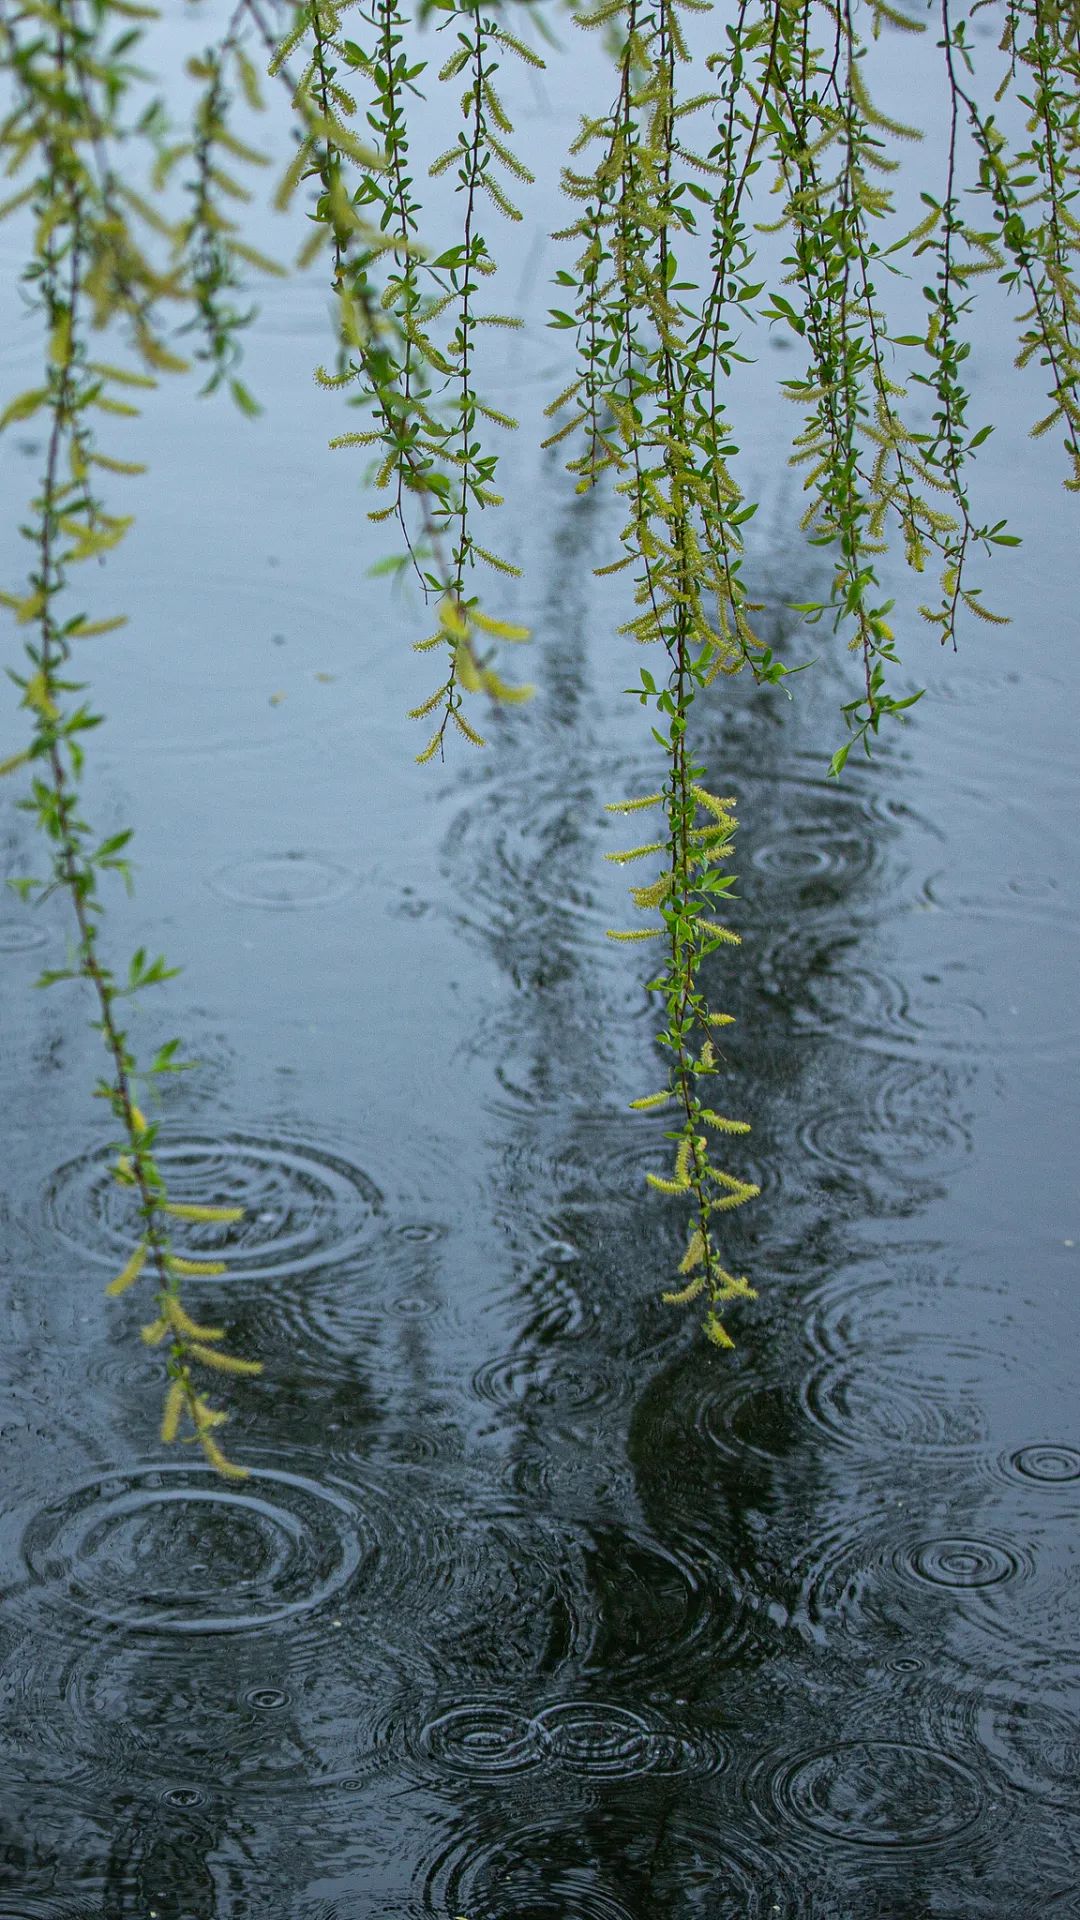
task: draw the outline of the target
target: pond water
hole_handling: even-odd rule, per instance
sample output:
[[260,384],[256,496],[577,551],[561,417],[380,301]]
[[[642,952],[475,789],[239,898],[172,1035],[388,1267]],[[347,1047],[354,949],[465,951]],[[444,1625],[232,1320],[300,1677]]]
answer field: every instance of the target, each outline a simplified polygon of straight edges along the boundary
[[[589,568],[611,557],[614,517],[568,497],[558,461],[531,452],[557,353],[539,321],[499,375],[524,423],[503,541],[527,575],[498,610],[530,620],[536,702],[493,728],[488,751],[419,769],[406,709],[424,694],[419,607],[364,571],[380,551],[351,456],[324,453],[338,417],[309,381],[323,348],[323,297],[306,281],[270,296],[247,366],[267,413],[249,424],[167,388],[132,433],[154,466],[107,587],[132,624],[87,650],[86,671],[108,722],[93,739],[88,804],[104,829],[137,819],[137,896],[111,913],[113,951],[162,947],[185,971],[134,1023],[141,1053],[175,1032],[202,1066],[164,1088],[161,1157],[175,1197],[244,1203],[239,1227],[192,1229],[191,1250],[223,1249],[230,1273],[188,1291],[266,1371],[235,1395],[231,1448],[253,1471],[235,1487],[156,1439],[163,1367],[137,1340],[138,1306],[102,1300],[130,1224],[107,1172],[84,995],[30,984],[66,951],[64,903],[0,906],[3,1345],[0,1357],[0,1917],[10,1920],[899,1920],[1080,1914],[1080,1418],[1077,1414],[1079,911],[1073,508],[989,337],[975,359],[985,407],[1012,429],[985,469],[1026,540],[988,596],[1014,623],[970,633],[956,659],[911,632],[902,651],[928,696],[874,758],[825,785],[849,663],[826,658],[782,693],[721,687],[705,743],[712,784],[739,797],[739,955],[717,961],[713,999],[739,1016],[726,1052],[728,1106],[754,1121],[745,1166],[764,1194],[732,1221],[729,1263],[759,1286],[725,1357],[658,1299],[682,1248],[680,1218],[641,1178],[666,1157],[661,1127],[626,1107],[657,1080],[643,962],[602,937],[624,912],[606,803],[652,777],[647,725],[635,702],[612,700],[633,661]],[[749,401],[750,468],[768,489],[754,561],[769,599],[799,598],[810,568],[786,534],[794,498],[770,473],[787,418],[760,385]],[[512,290],[543,317],[550,205],[506,248]],[[556,81],[521,99],[529,150],[573,122]],[[4,871],[27,870],[28,830],[9,781],[0,795]],[[32,437],[6,450],[5,501],[22,503],[37,472]],[[14,322],[0,355],[5,376],[32,362]]]

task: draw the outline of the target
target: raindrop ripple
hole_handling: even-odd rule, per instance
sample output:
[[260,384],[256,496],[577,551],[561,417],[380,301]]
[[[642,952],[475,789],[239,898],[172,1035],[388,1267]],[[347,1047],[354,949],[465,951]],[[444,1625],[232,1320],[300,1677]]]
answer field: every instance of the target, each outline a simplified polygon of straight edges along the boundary
[[952,1842],[976,1823],[984,1806],[984,1794],[973,1771],[961,1761],[927,1747],[902,1742],[852,1740],[790,1757],[767,1768],[766,1788],[771,1818],[841,1844],[887,1851],[918,1851]]
[[[244,1217],[236,1224],[186,1225],[175,1237],[175,1252],[191,1259],[223,1259],[230,1278],[273,1279],[305,1273],[352,1255],[363,1243],[384,1206],[382,1193],[367,1174],[343,1159],[318,1148],[274,1138],[236,1134],[218,1137],[194,1135],[162,1138],[154,1152],[172,1200],[190,1204],[244,1207]],[[131,1191],[115,1181],[107,1154],[95,1150],[64,1163],[52,1175],[45,1192],[45,1217],[78,1253],[101,1264],[123,1264],[139,1234],[139,1215]]]
[[254,1467],[242,1489],[223,1483],[210,1467],[163,1464],[118,1470],[88,1479],[36,1511],[22,1533],[22,1556],[36,1596],[46,1611],[153,1634],[202,1636],[256,1630],[317,1609],[344,1588],[377,1544],[362,1534],[356,1510],[337,1492],[294,1474]]

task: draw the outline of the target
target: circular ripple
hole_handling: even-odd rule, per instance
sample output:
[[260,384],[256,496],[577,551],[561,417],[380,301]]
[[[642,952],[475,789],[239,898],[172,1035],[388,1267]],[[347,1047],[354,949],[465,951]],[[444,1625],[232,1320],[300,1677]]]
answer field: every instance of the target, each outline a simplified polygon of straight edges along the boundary
[[693,1383],[690,1417],[704,1440],[728,1456],[773,1461],[797,1454],[806,1445],[806,1423],[844,1448],[895,1449],[984,1454],[988,1426],[983,1407],[984,1383],[992,1386],[1001,1373],[1002,1358],[990,1347],[983,1349],[925,1329],[905,1333],[898,1320],[915,1317],[920,1301],[913,1291],[898,1297],[894,1281],[878,1284],[860,1268],[839,1270],[812,1310],[807,1330],[811,1349],[802,1369],[793,1365],[782,1378],[766,1378],[735,1355],[723,1368]]
[[798,1401],[796,1382],[767,1382],[750,1371],[736,1372],[734,1365],[725,1375],[713,1375],[696,1390],[691,1415],[695,1429],[710,1446],[739,1461],[747,1456],[770,1462],[783,1458],[799,1444],[802,1434],[802,1411]]
[[996,1587],[1032,1570],[1031,1559],[1005,1542],[962,1538],[942,1538],[923,1541],[897,1552],[893,1560],[897,1571],[924,1584],[953,1591],[979,1590]]
[[629,1778],[649,1770],[652,1733],[646,1721],[630,1710],[611,1704],[567,1701],[542,1711],[538,1721],[551,1756],[571,1772],[611,1778]]
[[809,1155],[846,1184],[865,1185],[866,1168],[905,1185],[904,1201],[910,1203],[909,1182],[914,1178],[931,1178],[935,1181],[960,1166],[971,1150],[969,1129],[956,1113],[956,1076],[940,1065],[895,1058],[874,1072],[862,1098],[829,1104],[831,1089],[822,1089],[821,1099],[810,1096],[814,1111],[799,1128],[799,1138]]
[[746,834],[750,852],[745,888],[752,920],[756,915],[753,900],[755,876],[764,876],[755,889],[769,904],[769,924],[777,925],[776,907],[786,898],[807,908],[856,907],[869,899],[871,890],[878,901],[942,838],[939,828],[873,781],[862,787],[858,774],[839,787],[827,785],[820,764],[797,754],[787,770],[771,772],[766,782],[749,771],[739,782],[745,789]]
[[512,1352],[485,1363],[473,1374],[473,1392],[481,1399],[519,1417],[523,1411],[543,1409],[564,1420],[573,1420],[588,1412],[594,1414],[630,1397],[633,1388],[624,1371],[610,1356],[605,1364],[603,1356],[578,1353],[573,1347],[561,1351],[556,1346],[537,1351],[523,1343]]
[[823,893],[830,898],[832,888],[844,893],[871,871],[877,858],[873,828],[858,820],[832,819],[824,810],[821,819],[786,822],[773,839],[760,840],[751,851],[750,862],[753,869],[768,876],[779,887],[812,905]]
[[[100,1804],[108,1804],[135,1779],[160,1794],[184,1782],[213,1795],[298,1793],[402,1763],[404,1710],[421,1663],[418,1656],[398,1666],[385,1662],[367,1638],[358,1643],[342,1632],[333,1604],[273,1634],[199,1640],[199,1659],[192,1659],[192,1639],[178,1633],[154,1636],[67,1618],[63,1638],[50,1642],[33,1629],[19,1650],[18,1735],[2,1742],[4,1769],[10,1772],[17,1747],[19,1770],[34,1780],[76,1782]],[[291,1691],[244,1682],[249,1670],[287,1667]]]
[[648,1920],[659,1920],[659,1915],[702,1915],[704,1920],[809,1920],[811,1909],[793,1878],[792,1865],[782,1857],[780,1850],[754,1834],[744,1814],[726,1812],[716,1795],[703,1805],[687,1797],[666,1795],[653,1814],[658,1842],[649,1871]]
[[429,1222],[404,1222],[394,1230],[402,1240],[410,1244],[432,1244],[444,1238],[447,1230],[442,1224]]
[[772,1767],[767,1777],[767,1794],[772,1814],[817,1836],[861,1848],[912,1851],[938,1846],[955,1839],[975,1822],[983,1807],[983,1792],[973,1772],[959,1761],[926,1747],[886,1741],[850,1741],[795,1757]]
[[616,1704],[584,1700],[560,1702],[541,1711],[536,1724],[548,1757],[564,1771],[580,1776],[627,1780],[647,1773],[666,1776],[716,1774],[727,1762],[727,1751],[714,1739],[686,1731],[655,1727],[639,1714]]
[[375,1544],[360,1537],[356,1513],[340,1495],[299,1476],[254,1468],[242,1491],[221,1481],[210,1468],[169,1465],[122,1470],[84,1482],[36,1513],[23,1531],[22,1555],[41,1602],[52,1611],[157,1634],[207,1635],[252,1630],[316,1609],[345,1586]]
[[540,1822],[503,1831],[495,1840],[485,1833],[463,1831],[459,1825],[425,1875],[421,1911],[426,1914],[468,1915],[470,1920],[506,1920],[509,1915],[521,1916],[521,1920],[603,1920],[635,1920],[635,1914],[603,1882],[603,1868],[595,1861],[588,1833],[575,1831],[567,1822],[554,1818],[548,1826]]
[[1080,1721],[1076,1714],[1036,1699],[994,1701],[985,1702],[978,1717],[978,1736],[991,1758],[1015,1789],[1042,1801],[1075,1809],[1080,1771]]
[[1063,1484],[1080,1480],[1080,1450],[1062,1444],[1036,1443],[1025,1446],[1003,1458],[1002,1467],[1011,1476],[1018,1476],[1024,1480],[1047,1485]]
[[[957,1596],[974,1595],[966,1614],[971,1620],[983,1594],[989,1596],[1011,1581],[1031,1578],[1035,1572],[1034,1556],[1004,1540],[953,1536],[895,1540],[901,1520],[891,1488],[870,1500],[865,1491],[856,1512],[816,1526],[813,1543],[794,1565],[799,1588],[794,1622],[820,1643],[836,1627],[849,1634],[865,1634],[868,1624],[885,1620],[912,1645],[926,1619],[925,1608],[914,1608],[915,1589],[928,1588]],[[979,1612],[980,1626],[997,1623],[997,1630],[1015,1633],[1015,1623]],[[895,1672],[918,1670],[921,1660],[886,1663]],[[941,1679],[940,1659],[933,1680]]]
[[266,1712],[279,1710],[288,1704],[288,1695],[279,1689],[271,1688],[256,1688],[249,1691],[246,1696],[247,1703],[257,1711]]
[[[595,1212],[608,1217],[613,1193],[632,1203],[639,1198],[648,1206],[659,1204],[647,1185],[647,1173],[670,1176],[674,1154],[672,1143],[664,1138],[664,1121],[651,1122],[651,1117],[602,1110],[574,1113],[571,1124],[555,1139],[522,1130],[503,1145],[502,1175],[493,1199],[494,1217],[520,1245],[536,1220],[534,1195],[545,1192],[557,1194],[559,1203],[581,1218]],[[731,1172],[768,1190],[775,1169],[758,1159],[740,1139],[724,1163]],[[536,1254],[542,1259],[546,1249],[538,1235]]]
[[393,1597],[398,1614],[411,1614],[413,1635],[420,1631],[424,1645],[441,1673],[461,1677],[462,1690],[502,1690],[512,1677],[532,1676],[541,1666],[550,1675],[585,1652],[591,1608],[580,1553],[568,1533],[514,1501],[501,1511],[438,1515],[429,1501],[418,1517],[429,1564],[430,1593],[407,1579],[397,1584]]
[[141,1342],[137,1351],[131,1346],[118,1350],[107,1328],[110,1345],[89,1351],[85,1360],[86,1376],[98,1387],[127,1396],[134,1390],[143,1391],[152,1386],[163,1396],[170,1382],[168,1353],[143,1346]]
[[1024,921],[1001,923],[1001,938],[980,946],[978,964],[973,960],[969,920],[949,925],[950,941],[934,940],[934,972],[925,972],[926,948],[898,918],[877,934],[805,914],[766,941],[759,963],[762,992],[779,1005],[794,1031],[816,1037],[840,1039],[862,1051],[895,1054],[902,1049],[924,1060],[977,1057],[988,1052],[1064,1049],[1075,1043],[1079,1027],[1075,996],[1047,990],[1047,983],[1071,980],[1073,953],[1070,928],[1050,923],[1040,927],[1040,970],[1032,976]]
[[331,861],[301,851],[247,857],[230,862],[218,869],[211,878],[211,885],[222,897],[237,904],[275,910],[295,910],[332,904],[346,896],[356,882],[351,870]]
[[879,1353],[870,1360],[853,1357],[826,1360],[809,1374],[802,1387],[802,1410],[813,1425],[834,1443],[849,1449],[883,1445],[929,1453],[966,1453],[982,1451],[987,1435],[986,1416],[964,1379],[953,1382],[930,1376],[922,1378],[911,1369],[911,1347],[918,1344],[914,1336],[910,1342],[892,1352]]
[[[295,1720],[327,1774],[349,1769],[343,1754],[354,1747],[364,1763],[405,1738],[415,1745],[431,1703],[505,1699],[505,1689],[542,1668],[551,1675],[584,1652],[587,1594],[567,1533],[523,1510],[465,1512],[446,1509],[428,1471],[348,1462],[348,1488],[259,1471],[238,1490],[192,1471],[110,1475],[33,1516],[26,1528],[25,1605],[58,1616],[71,1634],[74,1615],[118,1622],[115,1659],[81,1661],[71,1683],[93,1724],[153,1729],[153,1702],[173,1645],[186,1660],[182,1635],[223,1632],[306,1614],[280,1646],[288,1672],[230,1673],[224,1687],[234,1706],[213,1704],[222,1690],[196,1668],[181,1690],[199,1689],[198,1710],[179,1717],[166,1784],[192,1775],[182,1743],[208,1712],[222,1722],[211,1743],[215,1751],[260,1752],[265,1773]],[[125,1652],[133,1627],[177,1636],[147,1667],[145,1682]],[[371,1725],[390,1701],[401,1727]],[[218,1507],[183,1498],[192,1480]],[[277,1709],[276,1682],[289,1693],[288,1714]],[[272,1689],[258,1706],[249,1695],[252,1687]],[[418,1703],[414,1711],[401,1709],[403,1691]],[[236,1712],[236,1686],[243,1688],[244,1709]]]
[[[602,853],[629,844],[613,837],[599,771],[568,768],[557,773],[487,781],[453,820],[443,843],[443,865],[455,888],[460,923],[487,936],[514,942],[514,970],[534,977],[537,965],[541,966],[540,988],[561,971],[559,935],[562,930],[604,942],[606,927],[625,923],[612,915],[628,912],[624,888],[619,882],[618,869],[602,860]],[[638,884],[644,876],[635,868],[630,876]]]
[[1005,918],[1012,921],[1027,933],[1040,921],[1052,923],[1077,920],[1074,894],[1053,875],[1030,873],[1010,877],[1003,887],[997,874],[994,880],[994,891],[966,891],[964,885],[964,868],[958,865],[951,873],[931,873],[924,882],[924,896],[927,903],[940,911],[954,915],[968,925],[973,919],[984,922]]
[[17,1905],[7,1902],[0,1908],[0,1920],[96,1920],[101,1911],[99,1905],[71,1907],[58,1905],[54,1895],[48,1894],[38,1897],[28,1896]]
[[463,1776],[504,1779],[526,1773],[539,1765],[544,1755],[536,1724],[521,1713],[491,1699],[456,1704],[427,1722],[420,1735],[420,1750],[441,1769]]
[[36,950],[47,943],[48,935],[45,929],[27,920],[6,918],[0,918],[0,954],[13,954]]
[[401,1319],[430,1320],[432,1316],[432,1303],[429,1297],[424,1297],[412,1291],[391,1298],[387,1303],[395,1314]]
[[853,856],[861,851],[861,843],[857,840],[824,847],[808,825],[794,828],[783,838],[757,845],[751,854],[751,864],[759,870],[787,881],[800,881],[844,872]]
[[[760,966],[763,991],[783,1007],[796,1031],[819,1037],[838,1037],[863,1049],[894,1052],[898,1045],[912,1046],[921,1036],[906,986],[886,971],[866,964],[860,956],[860,936],[849,929],[831,932],[808,921],[774,937],[763,950]],[[985,1023],[985,1010],[973,1005],[962,1009]]]
[[[344,1160],[317,1149],[275,1139],[230,1135],[220,1138],[193,1136],[162,1139],[154,1153],[174,1202],[245,1207],[244,1219],[233,1225],[186,1225],[175,1235],[176,1251],[190,1258],[223,1258],[231,1276],[270,1279],[307,1272],[350,1255],[361,1245],[383,1207],[382,1195],[367,1175]],[[94,1151],[63,1164],[51,1178],[45,1196],[46,1216],[78,1254],[104,1264],[123,1264],[139,1231],[138,1205],[130,1190],[113,1179],[109,1157]]]
[[688,1691],[706,1664],[714,1673],[744,1659],[755,1638],[753,1608],[718,1539],[687,1528],[678,1540],[660,1541],[634,1535],[629,1529],[613,1527],[594,1532],[595,1557],[589,1571],[594,1591],[603,1597],[603,1607],[593,1624],[587,1671],[601,1678],[616,1670],[621,1681]]
[[[705,1814],[684,1808],[680,1795],[665,1794],[661,1810],[594,1797],[587,1815],[557,1803],[546,1819],[522,1827],[500,1822],[497,1839],[477,1822],[472,1830],[448,1829],[445,1845],[429,1870],[414,1911],[419,1915],[466,1915],[475,1920],[617,1920],[643,1920],[644,1915],[699,1913],[711,1920],[795,1920],[808,1912],[780,1858],[748,1831],[745,1818],[735,1827],[715,1805]],[[622,1890],[639,1883],[633,1908],[623,1905]]]
[[164,1791],[161,1796],[162,1802],[170,1807],[182,1810],[197,1808],[204,1803],[205,1795],[196,1787],[175,1787]]

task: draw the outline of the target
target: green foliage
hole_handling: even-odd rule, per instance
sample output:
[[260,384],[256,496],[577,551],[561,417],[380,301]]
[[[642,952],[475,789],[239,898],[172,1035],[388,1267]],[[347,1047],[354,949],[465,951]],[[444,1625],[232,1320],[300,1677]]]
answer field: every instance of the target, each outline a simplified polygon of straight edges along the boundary
[[[44,472],[23,534],[33,550],[26,590],[4,592],[3,601],[25,632],[25,666],[8,670],[21,692],[31,734],[27,748],[7,763],[30,768],[29,796],[21,803],[34,818],[51,856],[48,880],[24,878],[17,888],[28,899],[62,887],[72,901],[78,938],[70,966],[44,972],[39,985],[80,977],[90,983],[109,1070],[95,1091],[107,1103],[120,1136],[112,1142],[114,1176],[133,1190],[142,1225],[138,1245],[107,1291],[121,1294],[149,1269],[157,1291],[157,1318],[143,1337],[169,1341],[169,1383],[162,1437],[174,1438],[184,1420],[216,1469],[242,1478],[213,1435],[227,1415],[207,1402],[197,1387],[199,1369],[257,1373],[260,1364],[227,1356],[216,1344],[225,1334],[190,1322],[179,1299],[182,1277],[201,1268],[172,1252],[169,1219],[185,1209],[171,1205],[154,1151],[157,1131],[137,1103],[138,1082],[181,1069],[177,1041],[168,1042],[141,1074],[124,1023],[123,1002],[173,977],[175,970],[140,947],[119,976],[102,956],[102,880],[114,872],[130,884],[127,829],[98,841],[79,806],[85,734],[100,723],[72,669],[74,643],[121,623],[70,612],[73,569],[114,549],[132,522],[107,510],[95,477],[142,471],[99,448],[98,416],[133,415],[138,407],[118,395],[155,386],[157,375],[186,365],[165,343],[158,314],[164,302],[185,302],[203,333],[215,387],[232,364],[240,316],[221,303],[231,274],[227,228],[214,209],[213,188],[222,182],[210,152],[219,135],[221,55],[206,64],[211,83],[196,112],[194,207],[190,219],[174,227],[128,183],[111,153],[128,132],[123,111],[134,74],[131,33],[105,37],[133,9],[28,6],[0,19],[0,35],[16,98],[4,126],[9,174],[34,171],[19,197],[35,216],[34,253],[25,276],[41,317],[44,349],[43,383],[8,406],[3,423],[44,415],[48,437]],[[92,333],[121,323],[136,365],[115,367],[92,357]],[[151,265],[141,228],[163,240],[168,259]],[[139,128],[154,145],[158,125],[153,117]],[[236,1219],[227,1207],[211,1217]]]
[[[972,566],[1017,538],[974,502],[973,470],[992,423],[973,421],[966,383],[978,289],[989,276],[1017,309],[1017,364],[1041,375],[1047,401],[1031,432],[1063,443],[1069,490],[1080,491],[1080,324],[1076,280],[1080,81],[1076,10],[1058,0],[1003,0],[996,57],[970,26],[990,0],[933,11],[947,121],[913,226],[895,208],[896,148],[921,136],[872,92],[873,46],[883,31],[924,32],[926,23],[881,0],[734,0],[726,13],[699,0],[608,0],[569,11],[571,28],[600,31],[610,84],[562,158],[570,213],[550,326],[573,346],[572,374],[545,410],[577,491],[610,487],[623,509],[620,545],[599,575],[626,574],[634,609],[621,631],[656,651],[629,690],[645,709],[664,772],[655,792],[611,804],[657,820],[645,839],[608,859],[650,865],[630,896],[645,920],[610,937],[661,943],[654,977],[668,1081],[633,1107],[671,1110],[672,1170],[647,1182],[691,1209],[674,1302],[703,1301],[709,1338],[731,1345],[719,1309],[753,1290],[723,1265],[722,1216],[756,1196],[757,1186],[719,1159],[749,1128],[713,1103],[723,1064],[703,983],[717,953],[738,941],[717,915],[730,895],[735,803],[710,792],[699,746],[701,710],[743,669],[765,686],[793,676],[764,641],[744,576],[744,530],[757,508],[744,489],[736,408],[756,329],[780,330],[799,357],[780,389],[799,411],[789,459],[806,499],[800,528],[829,574],[823,596],[795,604],[805,624],[841,635],[857,656],[860,681],[830,773],[921,697],[892,690],[913,611],[952,647],[963,623],[996,620]],[[25,776],[49,871],[14,883],[24,898],[64,889],[78,930],[72,962],[41,980],[87,980],[109,1068],[97,1089],[114,1117],[114,1173],[136,1193],[142,1232],[110,1294],[152,1279],[157,1307],[143,1338],[170,1346],[164,1441],[186,1424],[220,1472],[238,1474],[214,1439],[224,1415],[201,1396],[198,1370],[242,1376],[259,1370],[183,1309],[180,1283],[219,1268],[172,1251],[171,1220],[235,1220],[238,1210],[171,1203],[154,1155],[156,1131],[136,1102],[141,1083],[183,1068],[174,1040],[140,1071],[124,1025],[124,1002],[174,971],[141,949],[116,973],[104,957],[103,887],[113,874],[130,883],[127,830],[99,840],[80,807],[86,736],[101,720],[73,666],[73,644],[120,626],[123,616],[80,607],[74,570],[114,550],[132,525],[103,489],[142,471],[98,443],[113,419],[133,415],[161,376],[199,367],[204,395],[226,390],[243,416],[260,407],[240,375],[250,275],[283,272],[246,239],[243,209],[267,157],[235,133],[237,106],[260,111],[265,77],[286,95],[293,150],[277,158],[273,203],[299,218],[298,264],[324,261],[336,318],[317,386],[346,395],[359,424],[329,442],[373,460],[374,520],[397,528],[381,569],[412,573],[437,622],[415,647],[440,661],[434,689],[412,712],[434,726],[419,761],[443,754],[449,730],[481,746],[475,704],[522,701],[532,689],[503,680],[493,649],[528,637],[489,608],[479,584],[517,574],[480,525],[499,505],[499,441],[517,422],[483,395],[484,339],[520,320],[488,305],[490,220],[521,221],[532,175],[515,152],[502,75],[508,63],[542,66],[527,11],[512,32],[496,0],[238,1],[224,35],[187,68],[196,93],[187,127],[174,128],[139,61],[148,8],[125,0],[1,0],[0,52],[11,95],[0,133],[9,190],[0,211],[33,224],[23,285],[41,320],[41,372],[0,408],[0,429],[40,419],[48,452],[26,525],[28,577],[0,594],[25,648],[15,667],[28,733],[0,762],[0,774]],[[445,130],[428,189],[415,176],[410,127],[425,90]],[[878,579],[882,556],[896,548],[915,581],[915,607],[898,611]],[[429,196],[450,202],[457,222],[451,245],[427,244]],[[923,290],[919,325],[885,295],[906,279]],[[121,360],[98,358],[93,341],[108,329]]]

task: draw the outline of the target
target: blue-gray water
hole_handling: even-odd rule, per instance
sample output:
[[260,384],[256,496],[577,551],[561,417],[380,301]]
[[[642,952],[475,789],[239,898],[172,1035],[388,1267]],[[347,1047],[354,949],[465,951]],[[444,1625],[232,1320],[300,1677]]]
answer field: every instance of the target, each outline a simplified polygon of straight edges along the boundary
[[[637,664],[588,568],[612,557],[613,515],[569,497],[557,460],[531,452],[559,353],[540,325],[504,355],[500,385],[524,421],[504,539],[527,577],[496,609],[531,621],[537,701],[440,767],[415,768],[423,611],[364,573],[379,551],[352,456],[323,450],[341,420],[309,378],[325,351],[324,300],[310,283],[270,294],[247,370],[268,411],[253,425],[166,388],[133,434],[154,468],[132,494],[139,525],[95,589],[133,620],[84,656],[107,725],[92,739],[89,805],[104,828],[138,820],[136,900],[114,902],[109,951],[162,947],[185,971],[134,1023],[142,1053],[176,1031],[203,1066],[164,1089],[162,1158],[176,1198],[245,1202],[243,1225],[192,1234],[229,1254],[229,1279],[189,1284],[190,1297],[267,1367],[235,1395],[231,1445],[253,1477],[233,1488],[155,1440],[163,1367],[137,1340],[138,1305],[102,1299],[130,1236],[102,1154],[109,1127],[88,1094],[100,1067],[80,987],[30,988],[66,951],[64,902],[0,906],[3,1346],[0,1356],[0,1916],[26,1920],[902,1920],[1080,1913],[1078,1208],[1075,511],[990,328],[974,356],[980,396],[1004,428],[984,471],[1026,539],[987,593],[1014,625],[969,632],[956,659],[907,624],[901,651],[928,696],[874,758],[825,786],[850,662],[794,634],[785,657],[824,656],[793,701],[742,682],[719,688],[705,743],[712,785],[739,798],[739,955],[716,962],[714,1002],[737,1014],[725,1095],[755,1125],[745,1163],[764,1194],[733,1221],[730,1259],[761,1291],[731,1322],[739,1350],[724,1358],[657,1298],[682,1250],[681,1219],[640,1177],[666,1160],[662,1129],[626,1106],[657,1083],[643,961],[602,937],[626,916],[606,803],[655,778],[644,714],[618,694]],[[769,599],[801,598],[812,571],[787,530],[800,508],[775,456],[790,421],[758,382],[746,411],[749,468],[767,490],[753,565]],[[513,292],[543,315],[549,204],[503,246]],[[574,123],[553,79],[522,97],[530,151]],[[4,460],[5,525],[32,488],[40,452],[30,429]],[[33,858],[12,782],[0,794],[4,871]],[[0,356],[7,384],[26,384],[31,335],[13,322]]]

